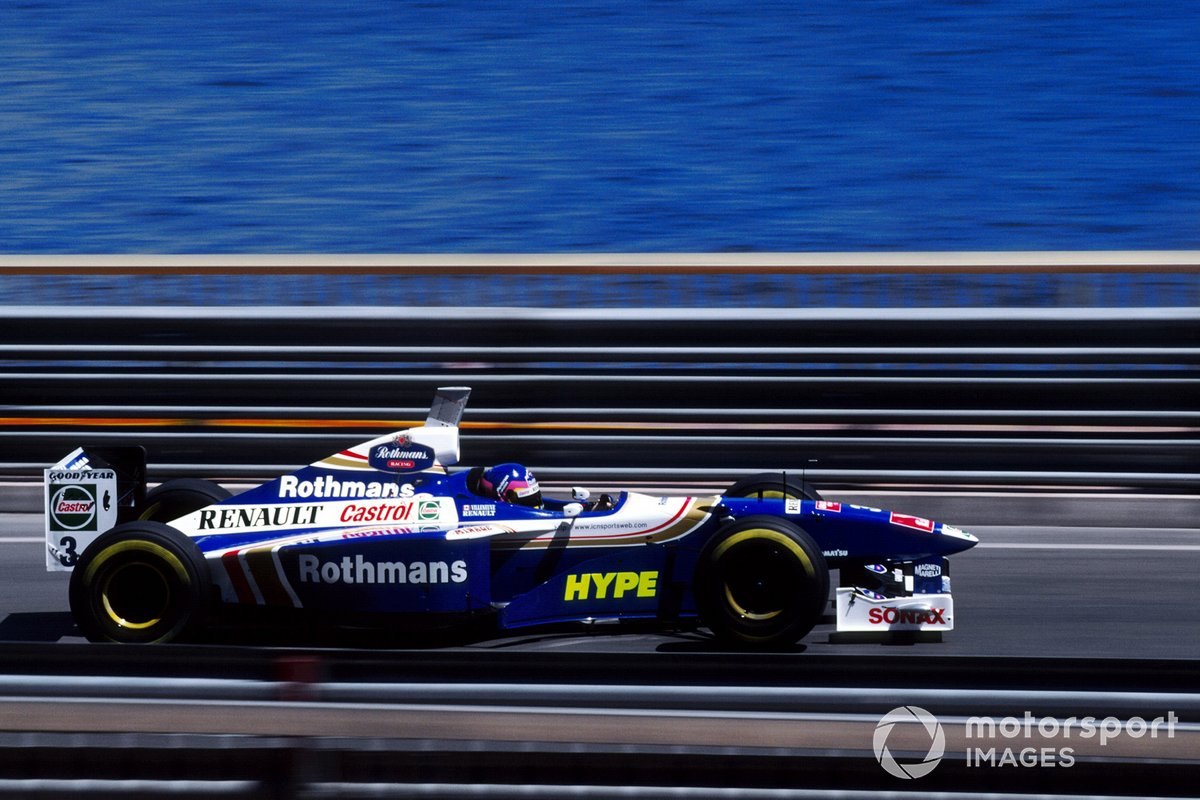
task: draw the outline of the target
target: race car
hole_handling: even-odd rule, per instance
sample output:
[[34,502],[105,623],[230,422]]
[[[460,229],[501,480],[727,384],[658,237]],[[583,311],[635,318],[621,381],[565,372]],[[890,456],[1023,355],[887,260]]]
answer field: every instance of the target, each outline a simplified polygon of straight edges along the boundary
[[139,447],[79,448],[45,472],[47,568],[72,571],[68,601],[78,628],[91,641],[142,643],[171,641],[199,632],[210,620],[253,608],[284,610],[357,625],[450,626],[487,616],[502,631],[555,623],[642,620],[674,627],[707,627],[720,643],[748,649],[794,646],[830,610],[830,570],[839,570],[833,605],[837,633],[949,632],[955,622],[946,556],[974,547],[975,536],[924,518],[823,499],[810,485],[783,472],[753,475],[734,482],[722,495],[673,497],[626,491],[594,497],[582,488],[560,499],[544,496],[532,472],[517,463],[459,469],[460,425],[470,388],[439,388],[424,425],[394,432],[351,447],[234,496],[214,482],[174,479],[146,491],[145,452]]

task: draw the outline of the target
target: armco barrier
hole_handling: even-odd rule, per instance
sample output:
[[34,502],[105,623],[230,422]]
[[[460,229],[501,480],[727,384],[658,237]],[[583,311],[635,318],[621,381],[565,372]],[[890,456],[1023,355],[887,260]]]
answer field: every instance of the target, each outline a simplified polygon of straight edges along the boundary
[[606,310],[366,308],[185,309],[12,307],[0,310],[5,335],[0,346],[0,475],[30,479],[77,445],[134,442],[148,447],[152,476],[262,477],[310,462],[346,445],[421,421],[436,385],[474,386],[463,430],[465,463],[522,460],[547,479],[606,484],[655,481],[723,482],[744,473],[782,469],[831,486],[1067,486],[1186,492],[1195,488],[1200,457],[1200,308],[1155,309],[835,310],[824,309]]
[[[875,657],[696,653],[623,655],[495,652],[314,652],[174,646],[102,648],[66,645],[0,651],[0,761],[0,795],[178,796],[511,797],[667,798],[740,797],[779,800],[971,791],[1010,792],[1010,796],[1177,795],[1196,768],[1199,704],[1188,662],[910,657],[881,660]],[[1000,719],[1001,746],[1026,747],[1040,734],[1039,723],[1069,716],[1102,720],[1110,740],[1103,743],[1077,726],[1069,742],[1072,764],[1043,768],[981,767],[968,763],[972,715]],[[884,771],[872,748],[883,714],[913,704],[936,716],[945,733],[945,753],[935,770],[918,781],[899,783]],[[1153,738],[1139,722],[1163,719]],[[13,668],[36,670],[37,674],[10,674]],[[231,677],[211,678],[214,666]],[[1152,677],[1154,691],[1137,690]],[[1027,724],[1031,734],[1009,731]]]

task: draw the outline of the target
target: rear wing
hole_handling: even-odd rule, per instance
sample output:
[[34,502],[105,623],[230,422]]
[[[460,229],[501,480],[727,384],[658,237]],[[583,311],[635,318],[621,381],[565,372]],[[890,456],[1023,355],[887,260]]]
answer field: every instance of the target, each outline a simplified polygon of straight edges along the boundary
[[70,571],[81,553],[97,537],[120,522],[134,518],[145,497],[146,452],[141,446],[85,446],[76,449],[44,472],[44,514],[46,546],[46,567],[48,571]]
[[[412,441],[430,448],[434,461],[444,467],[457,464],[460,457],[460,449],[459,424],[464,413],[471,389],[467,387],[438,387],[424,426],[407,430]],[[372,463],[378,468],[385,468],[377,463]]]
[[370,469],[399,474],[420,472],[435,468],[439,469],[457,464],[460,456],[459,425],[471,390],[467,387],[441,387],[437,391],[424,424],[384,435],[314,462],[310,466],[324,468],[365,470]]
[[425,423],[425,427],[458,427],[464,412],[471,391],[470,387],[438,387],[431,408]]

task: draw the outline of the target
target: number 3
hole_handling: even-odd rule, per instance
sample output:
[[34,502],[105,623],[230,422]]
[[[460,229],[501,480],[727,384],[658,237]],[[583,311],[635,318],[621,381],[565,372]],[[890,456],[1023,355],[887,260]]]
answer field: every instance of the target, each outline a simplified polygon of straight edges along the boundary
[[58,557],[63,566],[72,567],[76,564],[78,557],[76,549],[77,541],[72,537],[67,536],[60,539],[60,548],[61,552]]

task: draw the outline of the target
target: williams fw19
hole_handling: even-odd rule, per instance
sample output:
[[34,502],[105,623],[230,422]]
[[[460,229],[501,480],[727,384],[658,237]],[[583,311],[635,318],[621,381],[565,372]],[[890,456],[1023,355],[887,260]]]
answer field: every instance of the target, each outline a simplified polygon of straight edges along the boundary
[[974,547],[977,538],[956,528],[916,516],[823,499],[811,486],[782,472],[746,476],[717,496],[659,497],[630,491],[594,496],[582,488],[561,499],[544,496],[533,472],[518,463],[459,468],[459,425],[470,389],[439,389],[425,424],[357,444],[235,496],[214,483],[193,479],[170,480],[146,491],[144,451],[139,447],[79,448],[45,471],[47,569],[70,570],[70,608],[81,633],[93,641],[165,642],[196,634],[215,619],[236,621],[252,610],[286,611],[355,626],[448,627],[489,618],[500,631],[554,623],[639,620],[672,628],[706,626],[721,643],[746,649],[791,647],[832,611],[838,633],[949,632],[955,621],[946,556]]

